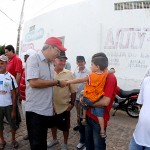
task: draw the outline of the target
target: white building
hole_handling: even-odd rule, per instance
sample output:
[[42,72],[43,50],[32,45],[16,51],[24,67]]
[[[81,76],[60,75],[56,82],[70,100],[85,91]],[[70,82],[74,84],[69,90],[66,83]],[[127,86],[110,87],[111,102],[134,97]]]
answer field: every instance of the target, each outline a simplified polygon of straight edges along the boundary
[[41,49],[46,39],[47,38],[52,36],[61,37],[64,42],[64,46],[68,49],[67,52],[68,61],[71,63],[73,72],[76,68],[76,56],[81,55],[85,56],[87,62],[87,66],[90,67],[91,56],[98,52],[105,52],[109,59],[109,68],[114,67],[116,70],[116,76],[118,80],[118,84],[121,88],[129,90],[135,88],[139,88],[147,67],[150,67],[150,26],[149,28],[150,20],[150,1],[146,0],[144,1],[138,0],[134,1],[126,0],[81,0],[76,3],[72,4],[62,7],[54,9],[27,22],[24,27],[22,40],[21,43],[21,52],[25,51],[30,48],[37,50]]

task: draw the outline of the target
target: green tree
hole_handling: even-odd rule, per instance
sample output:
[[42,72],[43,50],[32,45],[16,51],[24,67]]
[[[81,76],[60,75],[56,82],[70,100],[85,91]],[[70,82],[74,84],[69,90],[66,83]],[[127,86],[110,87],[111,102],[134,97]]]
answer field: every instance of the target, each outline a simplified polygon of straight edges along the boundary
[[4,51],[5,45],[0,45],[0,55],[5,54],[5,49]]

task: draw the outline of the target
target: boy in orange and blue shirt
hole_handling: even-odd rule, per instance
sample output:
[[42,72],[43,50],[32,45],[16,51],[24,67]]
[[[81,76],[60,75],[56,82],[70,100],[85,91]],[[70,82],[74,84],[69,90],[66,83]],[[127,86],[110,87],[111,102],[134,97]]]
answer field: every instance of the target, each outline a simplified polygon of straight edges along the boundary
[[[106,70],[108,66],[108,59],[104,58],[106,57],[97,56],[99,57],[94,57],[92,60],[91,68],[92,72],[84,77],[68,81],[67,80],[68,84],[74,84],[79,83],[86,82],[86,85],[84,89],[84,94],[83,102],[87,105],[83,107],[83,117],[82,124],[86,124],[86,110],[87,110],[89,105],[93,105],[92,104],[100,99],[100,97],[102,97],[104,93],[103,92],[106,79],[107,75],[107,70]],[[100,130],[101,137],[105,138],[106,136],[104,126],[104,121],[103,117],[104,111],[104,107],[98,108],[94,108],[93,106],[92,111],[92,113],[99,118],[98,119],[100,125],[101,131]]]

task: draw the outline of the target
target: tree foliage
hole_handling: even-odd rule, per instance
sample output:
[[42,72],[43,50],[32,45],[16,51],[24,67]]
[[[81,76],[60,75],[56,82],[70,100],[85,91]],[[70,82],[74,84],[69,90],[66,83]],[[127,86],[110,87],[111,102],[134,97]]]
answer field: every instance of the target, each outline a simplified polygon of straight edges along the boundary
[[0,45],[0,55],[5,54],[5,49],[4,51],[5,45]]

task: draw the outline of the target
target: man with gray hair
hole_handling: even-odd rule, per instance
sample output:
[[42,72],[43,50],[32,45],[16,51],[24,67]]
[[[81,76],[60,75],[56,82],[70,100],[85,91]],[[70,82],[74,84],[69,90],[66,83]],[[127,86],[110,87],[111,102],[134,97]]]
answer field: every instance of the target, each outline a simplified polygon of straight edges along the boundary
[[60,39],[55,37],[49,37],[45,42],[45,44],[42,50],[38,53],[34,55],[29,57],[26,64],[26,81],[26,102],[25,106],[26,116],[27,127],[30,145],[31,146],[31,150],[47,150],[47,126],[48,122],[52,119],[54,114],[53,101],[53,86],[57,86],[62,87],[66,86],[66,81],[61,80],[54,80],[54,68],[53,61],[56,57],[60,55],[60,51],[66,51],[66,48],[63,47]]

